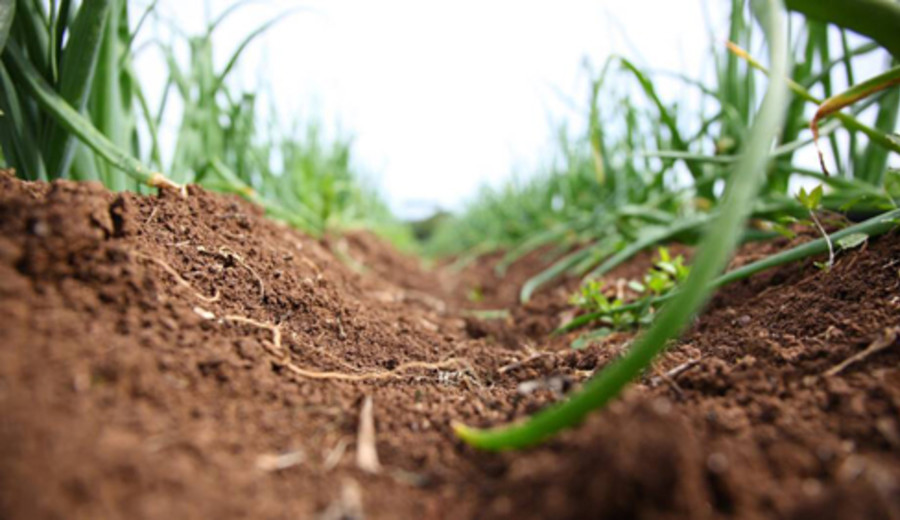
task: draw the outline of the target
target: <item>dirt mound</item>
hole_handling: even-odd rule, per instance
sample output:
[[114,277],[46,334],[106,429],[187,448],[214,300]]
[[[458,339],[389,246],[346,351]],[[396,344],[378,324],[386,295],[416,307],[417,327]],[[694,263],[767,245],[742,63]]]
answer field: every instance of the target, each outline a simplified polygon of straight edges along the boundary
[[[473,271],[429,273],[364,233],[320,242],[262,218],[258,211],[240,200],[191,189],[188,198],[168,193],[155,198],[111,193],[93,184],[31,184],[0,174],[0,518],[359,518],[589,517],[698,518],[887,518],[900,514],[900,375],[897,346],[900,240],[892,234],[841,256],[831,273],[796,264],[724,290],[687,337],[617,403],[543,446],[523,453],[484,454],[458,444],[448,428],[452,419],[483,426],[522,417],[560,398],[624,349],[628,336],[618,336],[580,352],[567,349],[568,337],[546,343],[520,316],[550,316],[546,306],[514,307],[513,291],[499,285],[484,303],[512,308],[502,327],[478,329],[467,314]],[[363,403],[372,398],[377,464],[372,458]],[[510,272],[534,273],[547,262],[528,258]],[[564,289],[546,303],[558,305]]]

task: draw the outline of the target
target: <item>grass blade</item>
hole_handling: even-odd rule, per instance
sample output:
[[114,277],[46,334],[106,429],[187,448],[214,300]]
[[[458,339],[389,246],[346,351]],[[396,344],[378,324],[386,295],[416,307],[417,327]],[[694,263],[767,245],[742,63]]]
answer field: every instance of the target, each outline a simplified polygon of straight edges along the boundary
[[0,0],[0,54],[5,47],[13,22],[15,16],[16,6],[16,0]]
[[643,250],[683,233],[700,229],[709,222],[712,217],[708,214],[702,214],[677,220],[672,226],[652,229],[644,228],[641,235],[589,273],[587,278],[599,278]]
[[885,48],[900,62],[900,55],[900,5],[891,0],[786,0],[785,5],[791,10],[800,12],[809,18],[835,24],[852,30],[869,37],[877,42]]
[[52,89],[24,56],[18,47],[10,43],[5,52],[9,57],[23,81],[25,87],[34,97],[42,108],[63,127],[76,136],[85,144],[106,161],[140,183],[153,187],[165,187],[180,188],[160,173],[148,171],[139,161],[119,148],[95,128],[90,121],[76,111]]
[[[900,65],[854,86],[842,93],[832,96],[821,103],[810,123],[810,127],[813,133],[813,138],[816,143],[820,164],[824,172],[828,173],[822,152],[818,145],[819,129],[818,122],[822,119],[836,113],[843,108],[875,94],[888,88],[900,85]],[[896,121],[896,106],[894,113],[888,116]],[[882,176],[882,172],[878,172],[874,175]]]
[[[62,98],[77,111],[81,112],[85,107],[90,91],[110,7],[110,0],[95,0],[84,4],[80,9],[68,33],[68,40],[62,58],[58,91]],[[47,168],[55,176],[66,177],[74,152],[74,141],[69,133],[55,123],[49,131],[47,142],[44,148]]]

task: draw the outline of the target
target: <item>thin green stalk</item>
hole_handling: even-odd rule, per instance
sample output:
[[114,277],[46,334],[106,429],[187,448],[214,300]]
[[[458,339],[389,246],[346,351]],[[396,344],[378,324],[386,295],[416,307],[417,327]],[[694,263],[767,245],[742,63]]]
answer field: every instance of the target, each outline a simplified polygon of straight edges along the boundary
[[0,0],[0,54],[5,47],[13,22],[15,16],[16,6],[15,0]]
[[685,217],[676,221],[670,226],[650,230],[643,228],[640,236],[633,240],[625,247],[606,260],[587,275],[590,279],[600,277],[634,256],[641,251],[654,245],[670,239],[680,234],[700,229],[711,220],[710,214],[700,214],[693,216]]

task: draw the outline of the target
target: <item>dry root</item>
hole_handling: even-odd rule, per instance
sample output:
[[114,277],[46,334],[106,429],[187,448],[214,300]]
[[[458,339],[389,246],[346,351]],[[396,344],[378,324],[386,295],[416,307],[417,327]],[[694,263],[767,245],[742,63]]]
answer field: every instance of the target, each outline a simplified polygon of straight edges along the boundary
[[552,353],[546,352],[533,352],[527,357],[521,360],[515,361],[501,367],[496,372],[501,375],[530,363],[530,362],[547,356]]
[[886,329],[881,336],[874,341],[866,348],[825,372],[825,377],[831,377],[837,375],[850,366],[894,345],[897,341],[900,328],[895,327]]
[[357,467],[366,472],[372,474],[378,474],[381,470],[381,465],[377,454],[376,445],[376,436],[373,409],[373,401],[371,397],[367,395],[364,399],[361,409],[357,435],[356,458]]
[[285,364],[286,368],[297,375],[311,379],[328,380],[339,380],[356,382],[389,379],[399,379],[410,376],[403,374],[412,369],[438,370],[467,365],[465,361],[457,358],[451,358],[443,361],[434,363],[424,362],[413,362],[402,364],[389,371],[384,371],[355,374],[332,371],[318,371],[300,368],[292,363]]
[[299,256],[299,260],[312,269],[315,274],[317,279],[322,278],[323,276],[321,269],[312,261],[304,256]]
[[268,330],[272,332],[272,342],[273,348],[269,351],[280,359],[277,363],[295,374],[305,378],[321,380],[366,381],[389,379],[399,379],[410,376],[404,374],[412,369],[439,370],[454,367],[468,367],[468,363],[463,359],[451,358],[438,362],[429,362],[415,361],[401,364],[391,370],[355,374],[335,371],[323,371],[301,368],[290,361],[288,351],[282,346],[282,334],[279,326],[271,323],[257,321],[246,317],[234,315],[223,316],[223,320],[241,323]]
[[220,297],[218,289],[212,297],[208,297],[199,292],[172,267],[161,259],[147,255],[143,253],[134,251],[133,253],[136,257],[153,262],[159,266],[174,278],[177,284],[191,291],[195,297],[207,303],[212,303],[218,301]]
[[227,315],[222,318],[225,321],[237,322],[268,330],[272,333],[272,344],[274,347],[274,355],[279,356],[287,360],[289,355],[282,345],[282,337],[280,327],[277,325],[265,322],[261,322],[247,317],[236,315]]

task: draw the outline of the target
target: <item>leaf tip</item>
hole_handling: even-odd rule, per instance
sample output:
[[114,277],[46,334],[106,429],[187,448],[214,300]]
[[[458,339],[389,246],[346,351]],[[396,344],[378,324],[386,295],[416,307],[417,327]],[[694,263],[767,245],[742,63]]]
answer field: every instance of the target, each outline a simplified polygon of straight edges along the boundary
[[469,427],[461,422],[455,420],[450,422],[450,425],[453,431],[456,436],[468,444],[473,444],[478,431],[477,429]]

